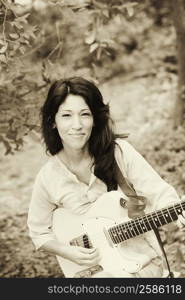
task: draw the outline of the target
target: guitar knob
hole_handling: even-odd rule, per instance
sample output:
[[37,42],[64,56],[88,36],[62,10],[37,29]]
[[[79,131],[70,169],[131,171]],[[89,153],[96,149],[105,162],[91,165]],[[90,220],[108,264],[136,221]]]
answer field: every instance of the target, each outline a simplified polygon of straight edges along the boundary
[[125,208],[126,206],[126,202],[127,202],[124,198],[120,198],[120,205]]

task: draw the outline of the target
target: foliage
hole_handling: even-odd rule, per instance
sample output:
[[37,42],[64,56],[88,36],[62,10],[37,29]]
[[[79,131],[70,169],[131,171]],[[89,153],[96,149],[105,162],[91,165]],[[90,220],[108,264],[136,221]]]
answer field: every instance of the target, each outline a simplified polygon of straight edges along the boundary
[[[147,41],[151,39],[150,30],[155,22],[156,9],[154,0],[136,1],[121,0],[117,1],[91,0],[77,0],[59,1],[55,0],[41,1],[43,7],[38,10],[34,4],[30,7],[23,7],[9,0],[0,0],[0,64],[1,72],[0,79],[1,100],[0,107],[2,112],[0,120],[1,125],[0,142],[3,142],[6,150],[5,154],[12,153],[20,148],[24,141],[24,136],[32,130],[39,131],[39,110],[46,93],[49,83],[58,77],[74,75],[83,75],[99,83],[121,72],[133,71],[140,55],[152,56],[152,52],[146,50],[149,46]],[[169,55],[174,56],[173,49]],[[155,35],[153,40],[157,44]],[[150,56],[147,61],[151,61]],[[157,50],[154,55],[157,56]]]
[[[174,130],[169,122],[166,122],[166,124],[161,126],[157,129],[151,131],[149,135],[142,139],[142,145],[140,149],[143,155],[151,164],[161,176],[163,178],[174,187],[180,196],[181,198],[185,193],[185,171],[184,173],[185,165],[185,140],[184,129],[185,128],[181,127],[176,130]],[[184,233],[184,229],[179,230],[176,224],[174,223],[161,227],[160,232],[165,248],[170,265],[174,271],[177,271],[181,273],[181,277],[185,276],[184,266],[185,268],[184,260],[185,254]]]
[[145,141],[142,143],[142,147],[140,149],[147,160],[154,166],[155,166],[160,175],[168,181],[172,186],[177,187],[177,190],[180,195],[184,195],[185,193],[184,182],[185,184],[185,171],[184,173],[185,165],[185,140],[184,129],[185,128],[181,127],[176,130],[173,129],[171,125],[167,123],[165,126],[159,126],[159,128],[152,131]]
[[35,122],[34,113],[32,116],[34,105],[35,105],[34,101],[30,99],[30,93],[34,91],[38,91],[46,85],[44,77],[43,83],[39,82],[38,78],[30,77],[29,70],[23,59],[26,51],[31,48],[36,38],[37,27],[29,24],[29,13],[25,13],[20,15],[16,5],[5,0],[1,0],[0,23],[1,30],[0,39],[0,69],[1,67],[0,83],[1,99],[0,108],[2,113],[0,121],[1,125],[0,141],[3,142],[6,148],[6,154],[10,153],[13,149],[11,144],[15,145],[16,151],[23,142],[22,137],[31,130],[36,127]]

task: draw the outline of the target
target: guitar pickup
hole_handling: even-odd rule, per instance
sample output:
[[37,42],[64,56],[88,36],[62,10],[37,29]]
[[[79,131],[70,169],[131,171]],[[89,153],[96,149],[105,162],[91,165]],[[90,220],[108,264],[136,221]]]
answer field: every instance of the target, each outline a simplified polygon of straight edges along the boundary
[[91,248],[93,247],[91,242],[87,234],[84,234],[71,240],[70,243],[71,246],[80,246],[86,248]]

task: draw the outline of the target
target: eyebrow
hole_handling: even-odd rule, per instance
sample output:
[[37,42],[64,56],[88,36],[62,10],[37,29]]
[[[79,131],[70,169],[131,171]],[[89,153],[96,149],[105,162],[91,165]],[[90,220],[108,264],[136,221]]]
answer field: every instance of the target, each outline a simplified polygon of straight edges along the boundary
[[[90,109],[89,108],[85,108],[83,109],[79,112],[85,111],[89,111],[90,113]],[[66,111],[71,112],[73,110],[61,109],[61,111]]]

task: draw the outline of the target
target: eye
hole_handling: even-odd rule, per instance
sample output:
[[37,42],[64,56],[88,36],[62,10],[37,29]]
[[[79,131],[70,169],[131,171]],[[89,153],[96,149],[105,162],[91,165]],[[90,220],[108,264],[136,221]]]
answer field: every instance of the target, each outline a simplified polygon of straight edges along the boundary
[[66,118],[71,116],[72,115],[65,113],[67,114],[62,114],[62,117],[66,117]]
[[84,112],[80,115],[85,116],[91,116],[91,113],[89,112]]

